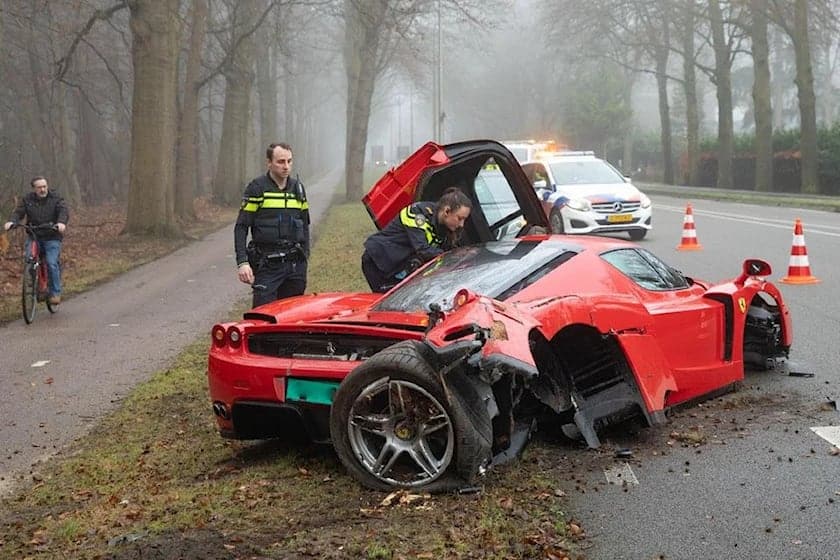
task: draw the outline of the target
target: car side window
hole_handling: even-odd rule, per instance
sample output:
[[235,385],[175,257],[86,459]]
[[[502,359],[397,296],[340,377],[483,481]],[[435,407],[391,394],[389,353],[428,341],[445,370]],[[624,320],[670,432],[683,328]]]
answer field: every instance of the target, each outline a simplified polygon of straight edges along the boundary
[[494,159],[490,158],[481,169],[475,179],[474,184],[475,195],[495,239],[514,238],[524,224],[522,213],[512,187]]
[[667,265],[647,250],[631,249],[620,249],[607,252],[601,255],[602,258],[620,271],[644,289],[659,291],[679,289],[688,287],[688,282],[680,273]]
[[664,281],[673,289],[679,289],[688,287],[690,283],[682,273],[667,264],[648,250],[639,248],[637,250],[642,257],[653,267]]

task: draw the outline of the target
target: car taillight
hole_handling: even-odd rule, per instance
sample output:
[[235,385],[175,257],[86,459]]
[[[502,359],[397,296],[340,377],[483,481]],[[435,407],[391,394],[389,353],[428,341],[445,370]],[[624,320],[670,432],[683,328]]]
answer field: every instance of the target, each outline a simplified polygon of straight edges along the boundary
[[232,348],[236,348],[240,347],[242,340],[242,334],[238,327],[234,326],[230,326],[228,330],[228,339],[229,343]]
[[212,334],[213,344],[218,347],[223,347],[225,344],[225,329],[220,325],[215,325],[212,330]]
[[460,289],[456,294],[453,300],[453,308],[456,310],[475,298],[476,296],[466,289]]

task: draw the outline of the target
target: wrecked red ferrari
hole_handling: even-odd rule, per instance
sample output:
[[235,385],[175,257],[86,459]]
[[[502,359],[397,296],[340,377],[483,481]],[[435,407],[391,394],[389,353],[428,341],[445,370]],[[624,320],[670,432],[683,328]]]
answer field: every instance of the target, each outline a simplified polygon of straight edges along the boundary
[[440,146],[428,143],[398,168],[388,172],[363,201],[379,228],[410,200],[431,199],[450,184],[458,184],[476,203],[464,232],[468,244],[426,264],[385,295],[366,293],[313,294],[279,301],[248,311],[241,321],[214,325],[207,372],[214,413],[223,437],[257,439],[304,435],[314,441],[331,442],[343,464],[361,483],[373,489],[416,488],[437,492],[472,485],[487,468],[517,456],[538,423],[548,423],[580,435],[592,447],[599,446],[598,430],[611,423],[639,417],[649,424],[663,423],[669,407],[722,392],[743,379],[746,365],[765,370],[788,355],[792,339],[790,316],[777,288],[765,279],[771,267],[759,259],[746,259],[738,276],[719,285],[689,278],[640,246],[617,239],[549,234],[537,197],[512,155],[496,142],[482,141]]

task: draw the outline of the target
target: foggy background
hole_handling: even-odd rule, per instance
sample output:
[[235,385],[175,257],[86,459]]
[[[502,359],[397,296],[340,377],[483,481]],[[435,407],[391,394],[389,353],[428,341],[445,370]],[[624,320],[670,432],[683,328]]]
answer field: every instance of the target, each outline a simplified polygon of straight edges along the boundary
[[[838,2],[831,0],[599,0],[581,1],[493,0],[158,0],[1,0],[0,19],[0,209],[6,215],[34,175],[45,175],[74,206],[116,201],[128,205],[128,230],[168,235],[178,234],[178,221],[192,217],[191,201],[203,195],[223,204],[237,204],[246,181],[264,170],[265,145],[279,140],[293,144],[296,170],[305,182],[336,168],[344,168],[347,198],[356,201],[363,193],[363,174],[381,158],[390,167],[429,139],[444,143],[472,138],[556,140],[577,149],[591,149],[632,173],[671,183],[713,183],[724,188],[840,193],[839,165],[830,154],[838,142]],[[795,155],[796,182],[781,183],[774,155],[785,150]]]

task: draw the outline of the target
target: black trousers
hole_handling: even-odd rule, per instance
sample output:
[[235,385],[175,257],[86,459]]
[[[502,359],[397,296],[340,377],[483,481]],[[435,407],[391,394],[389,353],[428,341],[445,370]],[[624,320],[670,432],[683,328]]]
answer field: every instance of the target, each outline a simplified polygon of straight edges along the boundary
[[378,293],[383,293],[396,284],[397,279],[386,276],[376,265],[370,257],[367,252],[364,252],[361,260],[361,266],[363,274],[373,292]]
[[298,295],[302,295],[305,291],[307,276],[307,261],[303,259],[290,260],[278,259],[263,259],[255,272],[252,290],[252,306],[257,307],[276,300]]

